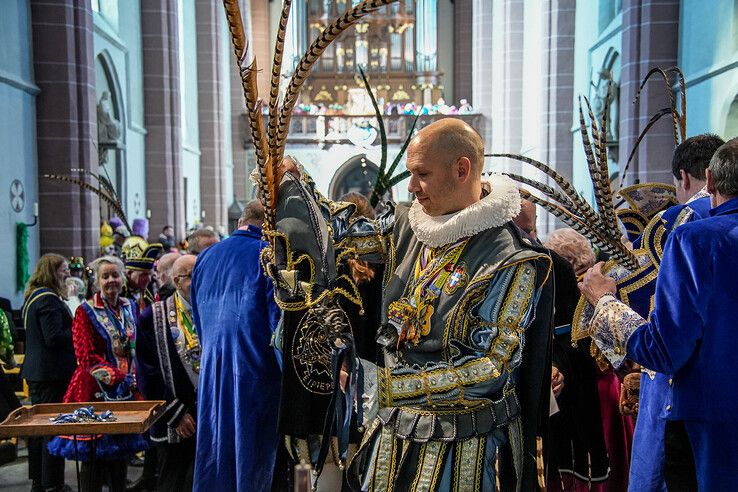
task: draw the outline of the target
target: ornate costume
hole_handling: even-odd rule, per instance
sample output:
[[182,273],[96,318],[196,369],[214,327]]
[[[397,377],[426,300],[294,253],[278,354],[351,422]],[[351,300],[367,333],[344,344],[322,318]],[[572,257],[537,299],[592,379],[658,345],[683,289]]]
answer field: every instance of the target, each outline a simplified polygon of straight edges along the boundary
[[[666,408],[670,403],[669,398],[670,388],[668,375],[644,369],[640,379],[638,414],[634,435],[629,486],[633,490],[648,492],[660,492],[666,490],[663,467],[667,412]],[[700,191],[687,204],[674,206],[659,214],[654,218],[646,229],[648,233],[634,243],[634,247],[638,249],[643,246],[642,241],[651,241],[654,257],[660,265],[664,244],[670,233],[678,226],[707,216],[710,208],[710,200],[705,191]],[[639,303],[632,303],[631,308],[645,318],[650,314],[652,296],[655,294],[656,282],[654,281],[639,289],[639,297],[648,299],[647,303],[642,303],[639,311]],[[653,239],[657,234],[659,238],[657,242]]]
[[[518,382],[534,385],[535,378],[526,377],[538,371],[538,397],[541,390],[550,339],[551,293],[547,286],[550,266],[550,257],[524,243],[509,222],[518,212],[520,199],[515,186],[503,177],[492,177],[484,199],[449,217],[434,218],[426,215],[417,201],[410,209],[397,212],[388,251],[388,271],[383,303],[383,315],[392,343],[387,344],[393,364],[377,371],[380,413],[367,432],[357,459],[363,461],[362,488],[373,490],[444,490],[477,488],[482,491],[494,486],[495,460],[499,449],[511,448],[510,456],[515,473],[518,483],[535,483],[535,463],[531,462],[531,437],[534,445],[537,420],[530,420],[542,403],[540,398],[528,399],[519,393]],[[537,356],[524,357],[529,342],[538,348]],[[548,297],[537,313],[536,306],[542,293]],[[534,327],[535,317],[546,322]]]
[[[550,370],[550,342],[552,315],[552,291],[548,282],[551,257],[523,240],[510,221],[519,211],[520,201],[516,186],[506,177],[494,176],[485,186],[485,195],[479,202],[451,216],[429,217],[416,202],[410,209],[398,209],[393,218],[386,215],[373,222],[360,220],[347,225],[345,204],[328,204],[313,191],[308,177],[301,183],[289,175],[282,181],[277,214],[277,241],[270,273],[277,279],[279,304],[288,310],[298,306],[319,310],[334,295],[356,299],[346,279],[336,278],[333,260],[361,250],[363,258],[385,252],[385,285],[382,308],[384,345],[390,356],[390,365],[377,371],[379,414],[370,425],[352,465],[359,474],[362,488],[412,490],[422,483],[434,490],[493,486],[498,447],[502,482],[513,487],[517,481],[524,489],[536,483],[535,449],[539,418],[548,412],[548,387],[542,383]],[[332,219],[333,242],[321,241],[328,227],[319,223],[327,217]],[[297,242],[296,238],[307,238],[311,219],[318,230],[310,241]],[[333,335],[327,334],[323,345],[330,354]],[[310,219],[300,218],[309,210],[322,210]],[[333,386],[329,377],[327,390]]]
[[[132,306],[128,300],[121,297],[117,307],[110,306],[97,292],[91,300],[83,302],[77,310],[72,327],[73,341],[78,364],[64,398],[65,403],[77,402],[114,401],[142,399],[135,385],[135,367],[134,356],[136,336],[136,325]],[[96,457],[103,459],[118,459],[146,448],[147,444],[141,435],[106,435],[96,436]],[[58,436],[48,444],[51,453],[75,460],[75,444],[73,436]],[[79,460],[86,461],[91,458],[90,440],[78,436],[77,449]]]
[[[618,367],[626,356],[653,371],[671,375],[667,403],[664,409],[666,420],[684,421],[695,459],[698,483],[706,490],[721,490],[732,487],[738,477],[738,449],[734,438],[736,430],[735,410],[738,406],[734,391],[738,369],[730,366],[738,346],[734,328],[735,310],[738,300],[733,284],[738,271],[730,261],[738,244],[738,199],[732,199],[709,212],[709,217],[683,225],[672,232],[665,249],[656,287],[654,307],[647,320],[612,296],[604,296],[595,308],[590,333],[604,354]],[[710,305],[719,300],[720,305]]]
[[148,400],[164,400],[168,403],[164,414],[149,430],[150,439],[157,443],[159,466],[158,489],[174,490],[191,490],[194,473],[195,436],[185,439],[180,439],[175,430],[184,415],[188,413],[196,419],[196,395],[200,362],[200,345],[193,321],[191,307],[180,294],[176,293],[163,301],[156,302],[142,313],[138,325],[136,353],[140,390]]

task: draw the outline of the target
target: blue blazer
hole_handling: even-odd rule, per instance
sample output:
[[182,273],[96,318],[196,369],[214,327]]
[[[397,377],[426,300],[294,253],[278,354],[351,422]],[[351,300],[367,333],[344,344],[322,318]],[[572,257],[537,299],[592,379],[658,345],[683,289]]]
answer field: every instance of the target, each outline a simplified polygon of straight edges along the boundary
[[738,250],[738,198],[729,201],[709,211],[707,218],[677,227],[668,238],[656,286],[655,303],[648,324],[642,325],[632,334],[627,343],[628,357],[649,369],[674,376],[671,388],[671,408],[667,408],[669,420],[735,421],[738,417],[738,394],[735,390],[738,385],[738,289],[736,285],[738,266],[735,255]]

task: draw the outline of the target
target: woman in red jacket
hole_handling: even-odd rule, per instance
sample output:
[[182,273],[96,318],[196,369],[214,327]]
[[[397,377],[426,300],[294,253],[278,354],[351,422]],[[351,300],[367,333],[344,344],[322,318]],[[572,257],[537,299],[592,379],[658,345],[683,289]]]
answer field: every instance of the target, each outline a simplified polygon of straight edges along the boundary
[[[120,295],[124,281],[123,264],[117,257],[105,256],[94,261],[92,265],[95,275],[95,284],[98,290],[92,299],[84,301],[77,309],[72,326],[73,342],[78,364],[64,398],[64,402],[120,401],[141,399],[135,383],[134,351],[135,343],[135,318],[132,304]],[[87,436],[77,436],[76,444],[73,436],[61,436],[49,442],[49,452],[74,460],[76,455],[83,461],[81,475],[82,489],[86,491],[99,491],[106,477],[111,491],[124,491],[126,484],[126,468],[127,456],[146,448],[147,444],[142,435],[96,435],[94,476],[89,465],[93,446]]]

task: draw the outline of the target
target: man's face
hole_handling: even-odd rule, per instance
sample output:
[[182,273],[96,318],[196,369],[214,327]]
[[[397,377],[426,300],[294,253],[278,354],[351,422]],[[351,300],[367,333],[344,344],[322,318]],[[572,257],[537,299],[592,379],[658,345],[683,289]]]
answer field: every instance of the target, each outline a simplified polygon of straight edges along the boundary
[[151,270],[133,270],[128,272],[128,280],[130,287],[136,290],[143,291],[149,284],[151,280]]
[[166,227],[163,232],[164,232],[164,235],[171,238],[174,235],[173,228],[169,227]]
[[522,201],[520,214],[513,219],[513,222],[525,232],[533,239],[537,239],[536,224],[536,210],[534,205],[527,201]]
[[408,191],[414,194],[426,214],[433,216],[443,215],[453,211],[453,201],[449,200],[456,192],[457,182],[454,175],[451,158],[443,152],[434,154],[419,149],[420,145],[412,145],[408,150],[407,167],[411,174],[410,180],[408,184]]
[[156,278],[161,286],[169,284],[173,281],[172,280],[167,273],[166,268],[163,268],[160,262],[156,266]]
[[178,293],[185,299],[190,303],[190,293],[192,270],[192,266],[188,265],[179,269],[175,274],[173,279]]

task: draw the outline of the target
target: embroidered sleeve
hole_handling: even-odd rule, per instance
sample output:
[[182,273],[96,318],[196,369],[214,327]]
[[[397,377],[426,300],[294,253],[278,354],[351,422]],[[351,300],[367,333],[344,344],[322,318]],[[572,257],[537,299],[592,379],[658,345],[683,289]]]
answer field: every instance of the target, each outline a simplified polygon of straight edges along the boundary
[[615,368],[619,368],[623,363],[626,357],[626,348],[627,342],[633,332],[640,326],[648,322],[625,304],[617,300],[614,296],[606,295],[601,298],[595,307],[594,314],[590,322],[590,330],[591,336],[597,346]]
[[533,320],[537,298],[536,281],[536,267],[533,261],[527,261],[496,273],[490,280],[490,286],[482,306],[486,304],[492,308],[486,310],[480,309],[481,331],[475,331],[470,338],[468,346],[456,341],[451,341],[452,350],[459,352],[447,363],[441,363],[419,370],[403,367],[393,369],[385,368],[378,373],[380,407],[458,402],[468,399],[488,398],[503,388],[510,374],[520,363],[525,330]]
[[77,359],[77,364],[88,371],[93,377],[103,383],[108,385],[120,382],[124,379],[125,374],[109,363],[98,351],[95,346],[95,338],[98,337],[94,332],[92,325],[83,309],[78,309],[73,322],[72,331],[75,354]]
[[685,227],[676,228],[667,239],[661,268],[657,279],[654,300],[654,307],[649,316],[649,322],[633,332],[627,342],[627,357],[651,370],[666,374],[674,374],[692,359],[699,346],[707,325],[707,311],[704,300],[720,297],[717,293],[713,293],[714,286],[711,279],[717,278],[714,269],[713,254],[710,248],[711,237],[694,233],[695,229]]

